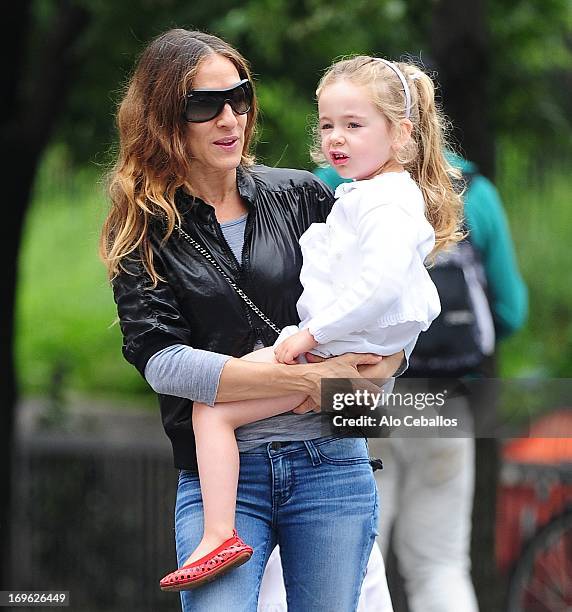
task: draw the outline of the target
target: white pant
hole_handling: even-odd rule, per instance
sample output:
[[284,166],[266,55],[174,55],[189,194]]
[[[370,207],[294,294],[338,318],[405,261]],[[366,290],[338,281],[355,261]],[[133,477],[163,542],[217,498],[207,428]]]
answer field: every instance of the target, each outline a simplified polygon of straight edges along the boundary
[[[393,612],[385,571],[385,566],[379,546],[374,543],[367,567],[357,608],[357,612]],[[270,557],[263,576],[258,603],[258,612],[287,612],[286,593],[283,580],[279,551],[279,546],[276,546]]]
[[[379,536],[372,550],[363,584],[357,612],[393,612],[382,555],[387,555],[391,530],[393,526],[393,545],[404,581],[410,612],[478,612],[477,602],[470,576],[470,550],[471,520],[474,486],[474,438],[456,438],[392,437],[369,440],[370,454],[383,460],[384,469],[375,472],[380,498]],[[278,546],[271,555],[263,577],[258,606],[259,612],[286,612],[287,606]],[[468,402],[458,397],[459,411],[468,410]]]
[[[478,608],[473,586],[470,577],[470,550],[471,520],[474,485],[474,438],[450,438],[392,437],[369,441],[372,455],[382,458],[385,469],[375,472],[380,498],[379,542],[383,553],[387,554],[391,529],[393,525],[393,546],[405,584],[410,612],[476,612]],[[468,406],[465,399],[459,398],[459,402]]]

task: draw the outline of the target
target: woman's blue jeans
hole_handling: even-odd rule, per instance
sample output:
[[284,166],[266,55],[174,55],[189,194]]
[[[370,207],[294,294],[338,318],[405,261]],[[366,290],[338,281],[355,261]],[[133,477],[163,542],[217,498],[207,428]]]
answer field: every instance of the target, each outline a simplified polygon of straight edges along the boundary
[[[198,589],[181,592],[182,612],[256,612],[261,579],[269,556],[277,543],[280,547],[289,612],[351,612],[356,609],[369,555],[377,533],[378,511],[377,491],[365,439],[330,436],[309,441],[270,442],[261,449],[240,453],[240,470],[236,514],[236,528],[241,538],[255,550],[248,562]],[[198,544],[202,536],[203,523],[202,504],[199,480],[197,473],[181,470],[179,477],[175,514],[176,547],[179,567]]]

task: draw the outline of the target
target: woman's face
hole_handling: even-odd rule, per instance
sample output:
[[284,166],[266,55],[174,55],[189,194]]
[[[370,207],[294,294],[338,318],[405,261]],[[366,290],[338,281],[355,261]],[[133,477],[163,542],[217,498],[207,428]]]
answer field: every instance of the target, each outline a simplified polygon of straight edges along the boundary
[[[221,113],[212,120],[202,123],[187,123],[187,133],[192,160],[193,174],[198,173],[207,174],[213,172],[235,169],[240,163],[244,145],[245,131],[248,114],[241,115],[235,114],[227,102]],[[241,79],[235,66],[230,60],[217,54],[213,54],[202,60],[193,82],[193,89],[225,89],[238,84]]]

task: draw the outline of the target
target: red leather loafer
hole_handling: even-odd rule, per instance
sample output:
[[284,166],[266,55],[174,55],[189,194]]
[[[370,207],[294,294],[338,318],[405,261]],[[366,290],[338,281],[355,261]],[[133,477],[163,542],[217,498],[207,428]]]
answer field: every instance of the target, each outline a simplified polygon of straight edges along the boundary
[[253,553],[253,549],[245,543],[237,534],[236,530],[233,530],[233,536],[225,541],[218,547],[203,557],[172,572],[163,578],[160,582],[160,588],[164,591],[177,591],[194,589],[212,580],[233,568],[241,565],[250,559]]

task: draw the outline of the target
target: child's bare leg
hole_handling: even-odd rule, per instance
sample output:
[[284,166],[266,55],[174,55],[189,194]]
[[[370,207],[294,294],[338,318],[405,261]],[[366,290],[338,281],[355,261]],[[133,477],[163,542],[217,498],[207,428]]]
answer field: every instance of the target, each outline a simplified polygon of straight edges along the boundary
[[[235,429],[239,426],[292,410],[305,399],[304,395],[299,394],[277,398],[218,403],[213,407],[203,404],[195,403],[193,407],[193,428],[195,435],[198,466],[203,504],[204,527],[202,540],[184,564],[192,563],[209,553],[232,535],[235,523],[236,495],[239,471],[239,456],[235,433]],[[268,347],[243,356],[245,360],[261,362],[275,362],[273,347]]]

